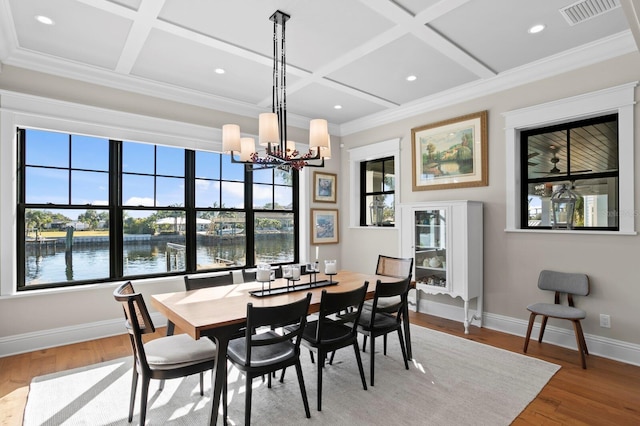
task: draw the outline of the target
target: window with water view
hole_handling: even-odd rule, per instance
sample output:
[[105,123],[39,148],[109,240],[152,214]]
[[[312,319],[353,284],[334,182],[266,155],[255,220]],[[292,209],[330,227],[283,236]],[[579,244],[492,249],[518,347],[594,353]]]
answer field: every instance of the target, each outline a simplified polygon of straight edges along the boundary
[[18,240],[18,289],[26,289],[79,284],[131,278],[238,268],[262,262],[286,263],[296,261],[297,210],[297,174],[278,170],[245,171],[245,165],[232,163],[229,155],[180,148],[31,129],[20,129],[18,228],[23,238]]

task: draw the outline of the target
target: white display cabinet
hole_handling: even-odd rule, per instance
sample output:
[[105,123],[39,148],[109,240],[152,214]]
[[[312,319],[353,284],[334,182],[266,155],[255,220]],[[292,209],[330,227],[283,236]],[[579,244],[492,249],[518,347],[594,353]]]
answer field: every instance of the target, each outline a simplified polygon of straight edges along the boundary
[[[429,202],[401,205],[401,239],[402,257],[414,257],[413,277],[416,283],[416,310],[420,311],[420,294],[444,294],[456,298],[461,298],[464,303],[464,328],[467,335],[471,321],[476,320],[482,325],[483,291],[483,207],[481,202],[469,201],[446,201],[442,202]],[[475,298],[477,305],[476,314],[469,318],[469,301]]]

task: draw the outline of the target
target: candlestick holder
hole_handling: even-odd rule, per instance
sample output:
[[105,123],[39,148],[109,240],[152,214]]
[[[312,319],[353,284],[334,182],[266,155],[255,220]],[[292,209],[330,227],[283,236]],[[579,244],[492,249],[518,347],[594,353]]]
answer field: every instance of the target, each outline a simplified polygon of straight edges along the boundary
[[260,282],[262,287],[262,294],[264,294],[265,283],[268,283],[268,289],[270,294],[271,290],[271,283],[275,278],[275,271],[272,270],[270,264],[258,264],[256,274],[256,281]]
[[265,293],[265,283],[268,283],[268,293],[272,292],[271,291],[271,282],[274,280],[270,279],[267,281],[262,281],[258,280],[261,284],[261,285],[262,291],[261,289],[263,296]]
[[284,265],[282,268],[283,273],[283,277],[287,280],[286,284],[287,291],[293,291],[295,288],[295,284],[292,284],[292,282],[300,281],[300,267],[296,263],[291,265]]
[[309,286],[312,287],[317,281],[317,275],[319,271],[318,263],[317,261],[314,263],[308,263],[305,267],[305,271],[309,276]]

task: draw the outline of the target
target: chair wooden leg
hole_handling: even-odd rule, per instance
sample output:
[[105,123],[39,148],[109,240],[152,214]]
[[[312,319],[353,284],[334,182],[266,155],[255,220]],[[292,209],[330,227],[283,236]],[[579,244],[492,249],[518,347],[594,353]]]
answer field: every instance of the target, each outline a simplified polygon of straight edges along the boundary
[[372,334],[370,341],[370,378],[372,388],[374,385],[374,373],[375,369],[374,365],[375,355],[375,339],[373,335]]
[[355,353],[357,363],[364,391],[365,390],[367,390],[366,378],[365,377],[362,361],[359,351],[358,342],[357,344],[357,339],[355,339],[353,345]]
[[132,422],[135,403],[135,398],[137,389],[138,377],[138,373],[136,369],[136,366],[134,364],[133,369],[132,384],[131,388],[130,401],[129,413],[128,418],[128,423]]
[[580,354],[582,367],[584,369],[586,369],[586,358],[585,360],[586,343],[583,347],[584,336],[583,338],[581,327],[579,321],[575,320],[576,321],[572,321],[577,342],[578,350]]
[[142,374],[141,391],[140,417],[140,425],[145,425],[146,417],[147,405],[148,397],[148,393],[150,378]]
[[386,357],[387,353],[387,335],[386,333],[383,337],[383,353]]
[[299,385],[301,392],[302,397],[305,410],[306,417],[310,419],[310,412],[307,395],[303,377],[301,364],[299,358],[296,363],[296,370],[298,378]]
[[580,321],[577,321],[577,326],[580,331],[580,336],[582,343],[582,347],[584,351],[584,352],[587,356],[589,353],[587,347],[586,342],[583,331],[581,325]]
[[281,374],[280,378],[280,382],[283,383],[286,370],[286,368],[283,368]]
[[401,328],[398,328],[398,335],[404,361],[405,367],[407,370],[409,369],[408,360],[405,343],[404,340],[402,330]]
[[548,319],[548,317],[547,316],[543,316],[542,319],[539,337],[538,340],[539,343],[543,342],[542,341]]
[[363,335],[363,342],[362,346],[363,348],[363,352],[366,352],[367,339],[367,335]]
[[532,330],[533,325],[535,321],[536,315],[535,313],[531,313],[530,316],[526,335],[524,345],[523,352],[526,353],[527,351],[528,346]]
[[252,388],[252,377],[246,372],[245,406],[245,426],[250,426],[251,414]]
[[406,304],[405,309],[403,315],[403,320],[404,334],[406,341],[407,357],[410,361],[412,358],[412,350],[411,339],[410,328],[409,313],[408,304]]
[[317,374],[317,411],[321,411],[322,393],[323,388],[322,385],[322,379],[324,364],[325,363],[324,354],[322,351],[318,351]]
[[204,372],[200,372],[199,376],[200,388],[200,395],[203,396],[204,394]]

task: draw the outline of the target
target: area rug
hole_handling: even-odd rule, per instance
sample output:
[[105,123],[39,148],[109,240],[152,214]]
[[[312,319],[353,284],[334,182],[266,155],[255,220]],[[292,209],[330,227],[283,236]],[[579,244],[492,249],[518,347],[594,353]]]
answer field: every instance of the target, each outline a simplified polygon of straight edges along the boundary
[[[397,338],[390,335],[387,356],[382,354],[382,342],[377,342],[375,386],[363,391],[353,351],[348,348],[338,351],[333,364],[326,366],[323,377],[323,411],[316,411],[316,364],[312,364],[305,348],[302,355],[303,369],[312,418],[306,419],[294,368],[288,370],[283,384],[275,380],[270,390],[259,378],[253,381],[252,423],[256,425],[445,425],[509,425],[536,396],[561,366],[425,328],[412,326],[413,359],[409,370],[405,370]],[[47,425],[127,425],[132,360],[128,357],[85,367],[34,378],[31,384],[24,419],[24,426]],[[152,381],[147,419],[147,425],[208,425],[211,408],[210,374],[206,374],[205,395],[199,396],[198,375],[167,381],[162,392],[157,391],[157,381]],[[234,369],[229,367],[229,425],[244,424],[244,378]],[[369,381],[369,351],[362,354],[366,376]],[[133,424],[138,422],[138,401]]]

